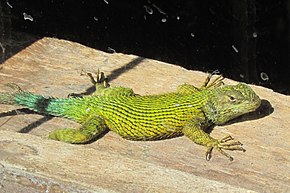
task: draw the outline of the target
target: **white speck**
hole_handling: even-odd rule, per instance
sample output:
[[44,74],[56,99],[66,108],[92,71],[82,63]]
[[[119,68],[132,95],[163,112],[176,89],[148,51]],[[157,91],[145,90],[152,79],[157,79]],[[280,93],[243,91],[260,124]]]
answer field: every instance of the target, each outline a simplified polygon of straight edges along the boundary
[[116,53],[116,52],[113,48],[109,47],[108,46],[107,51],[108,51],[112,53]]
[[[2,50],[2,59],[4,62],[5,52],[5,48],[0,41],[0,47]],[[1,69],[1,68],[0,67],[0,69]]]
[[8,1],[6,3],[10,8],[14,8],[13,7]]
[[107,4],[108,4],[110,3],[106,0],[103,1]]
[[194,33],[190,33],[191,37],[195,37],[195,34]]
[[255,31],[253,34],[254,39],[255,37],[256,39],[258,35]]
[[239,77],[244,78],[244,75],[242,74],[239,75],[241,76]]
[[209,12],[213,15],[217,14],[216,13],[213,9],[209,8]]
[[232,47],[237,54],[239,52],[237,48],[233,45],[232,46]]
[[151,5],[158,10],[161,14],[166,15],[167,15],[163,10],[156,5],[154,4]]
[[188,107],[193,107],[193,105],[191,104],[189,104]]
[[180,20],[180,16],[177,16],[176,19],[179,20]]
[[28,20],[33,21],[33,17],[30,15],[29,15],[24,12],[23,14],[24,18],[24,20]]
[[167,131],[174,132],[176,130],[174,128],[170,127],[167,125],[166,124],[167,130]]
[[150,7],[146,5],[144,5],[144,8],[147,13],[151,15],[153,14],[153,9]]
[[144,20],[148,19],[147,18],[145,14],[144,16]]
[[180,104],[176,103],[175,105],[176,107],[180,106]]
[[96,21],[100,20],[96,17],[94,17],[92,18]]
[[90,112],[90,108],[88,108],[87,107],[86,112]]
[[2,50],[3,55],[5,52],[5,48],[0,41],[0,47]]
[[260,76],[263,81],[268,81],[269,80],[269,76],[264,72],[262,72],[261,71]]
[[164,24],[167,20],[166,18],[162,18],[161,20]]
[[217,69],[212,72],[213,75],[217,75],[220,74],[220,71]]

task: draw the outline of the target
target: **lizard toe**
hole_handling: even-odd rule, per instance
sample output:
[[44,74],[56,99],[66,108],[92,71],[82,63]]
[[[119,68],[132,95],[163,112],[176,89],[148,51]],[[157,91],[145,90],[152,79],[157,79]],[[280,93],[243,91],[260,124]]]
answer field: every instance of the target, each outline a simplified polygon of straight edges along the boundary
[[220,140],[216,140],[208,146],[206,153],[206,160],[209,161],[212,157],[212,153],[213,149],[215,149],[221,153],[221,154],[225,156],[231,161],[233,161],[234,160],[232,156],[231,156],[223,150],[237,151],[241,151],[245,152],[246,150],[241,146],[243,145],[241,142],[237,141],[234,140],[234,138],[230,136],[226,136]]

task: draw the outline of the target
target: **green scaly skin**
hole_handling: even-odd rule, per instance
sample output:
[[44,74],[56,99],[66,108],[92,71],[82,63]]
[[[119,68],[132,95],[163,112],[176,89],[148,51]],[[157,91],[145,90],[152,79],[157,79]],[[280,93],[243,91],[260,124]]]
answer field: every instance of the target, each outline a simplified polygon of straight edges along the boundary
[[224,85],[220,76],[210,83],[212,75],[209,75],[201,89],[189,84],[184,84],[179,86],[176,92],[157,95],[141,96],[134,93],[132,89],[121,87],[110,87],[105,78],[103,73],[98,72],[96,81],[91,73],[87,73],[96,87],[96,92],[89,96],[64,98],[46,98],[42,96],[23,91],[16,85],[10,84],[16,91],[12,93],[0,93],[0,104],[21,105],[27,107],[32,110],[41,113],[68,118],[80,123],[82,126],[76,129],[69,128],[56,130],[49,134],[49,138],[69,143],[85,143],[97,137],[108,130],[108,129],[115,132],[124,138],[131,140],[149,141],[169,138],[184,135],[197,144],[207,147],[206,156],[207,161],[211,158],[213,148],[215,149],[230,159],[234,159],[223,150],[234,150],[245,151],[239,141],[234,141],[232,137],[228,136],[220,140],[213,138],[203,130],[211,126],[222,124],[241,115],[255,110],[260,106],[261,100],[249,86],[243,83],[235,85]]

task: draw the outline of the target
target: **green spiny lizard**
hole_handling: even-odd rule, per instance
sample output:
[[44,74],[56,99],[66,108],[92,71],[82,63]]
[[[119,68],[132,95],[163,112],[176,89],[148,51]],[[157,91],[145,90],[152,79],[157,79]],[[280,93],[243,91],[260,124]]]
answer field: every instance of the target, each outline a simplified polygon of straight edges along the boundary
[[60,98],[45,97],[21,90],[20,87],[14,84],[10,84],[10,87],[14,88],[15,92],[9,93],[0,93],[0,104],[21,105],[40,113],[67,118],[76,121],[82,125],[77,129],[68,128],[55,130],[49,134],[49,138],[69,143],[84,143],[90,141],[108,130],[108,129],[115,132],[124,138],[131,140],[137,140],[144,141],[164,139],[184,135],[197,144],[207,147],[206,155],[206,159],[210,160],[212,156],[212,150],[215,149],[227,157],[232,161],[232,157],[223,150],[234,150],[245,151],[241,143],[228,136],[220,140],[211,137],[205,130],[210,126],[222,124],[241,115],[255,110],[260,106],[261,100],[251,88],[251,87],[244,83],[240,83],[236,85],[223,85],[223,76],[218,76],[215,80],[211,81],[212,74],[208,76],[202,87],[198,88],[189,84],[183,84],[179,86],[176,92],[155,95],[141,96],[134,93],[132,89],[121,87],[110,87],[103,73],[98,72],[96,81],[91,73],[87,73],[96,87],[96,91],[91,96]]

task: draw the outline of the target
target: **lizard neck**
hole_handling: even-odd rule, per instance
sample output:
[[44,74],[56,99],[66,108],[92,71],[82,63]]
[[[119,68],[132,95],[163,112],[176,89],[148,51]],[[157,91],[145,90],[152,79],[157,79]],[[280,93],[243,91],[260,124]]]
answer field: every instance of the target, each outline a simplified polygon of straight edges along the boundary
[[219,118],[219,113],[213,100],[214,96],[213,98],[213,93],[211,91],[207,90],[205,95],[207,96],[206,99],[207,97],[206,101],[202,107],[202,110],[206,117],[209,121],[210,122],[214,124],[217,122],[218,122]]

